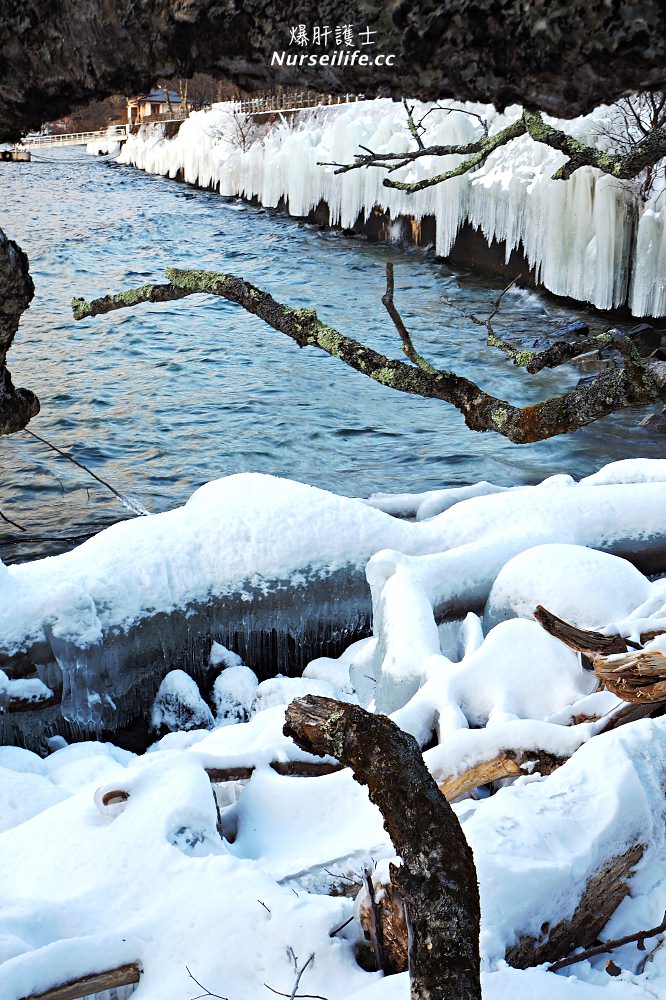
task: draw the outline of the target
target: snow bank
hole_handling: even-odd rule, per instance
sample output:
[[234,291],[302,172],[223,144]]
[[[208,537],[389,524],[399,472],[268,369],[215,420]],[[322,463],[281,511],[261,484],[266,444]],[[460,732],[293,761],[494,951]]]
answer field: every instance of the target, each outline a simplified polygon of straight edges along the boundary
[[[197,674],[207,668],[211,637],[255,627],[260,607],[268,609],[262,627],[269,632],[293,622],[292,642],[303,647],[305,625],[317,638],[327,614],[335,627],[351,632],[368,600],[364,571],[370,586],[376,640],[350,668],[353,683],[365,704],[373,697],[379,711],[392,712],[404,705],[427,678],[429,660],[442,654],[438,621],[483,608],[497,575],[512,557],[545,543],[589,547],[627,557],[653,569],[666,561],[666,527],[663,520],[666,491],[661,462],[649,474],[643,465],[640,483],[573,482],[569,477],[550,478],[537,487],[474,491],[450,505],[443,495],[426,499],[439,514],[414,521],[403,520],[365,503],[271,476],[243,474],[212,482],[196,491],[184,506],[165,513],[118,523],[64,555],[1,569],[0,655],[6,657],[5,672],[31,658],[47,688],[63,683],[62,712],[67,719],[92,729],[120,724],[119,699],[127,697],[126,721],[139,711],[141,698],[152,697],[164,673],[176,666]],[[622,590],[624,602],[605,607],[611,619],[622,619],[653,595],[650,584],[626,565],[614,593]],[[525,601],[547,603],[544,574],[521,572]],[[619,564],[580,549],[586,559]],[[15,712],[7,724],[21,722]]]
[[[552,180],[552,175],[564,161],[564,154],[522,136],[493,153],[479,170],[410,195],[383,187],[384,170],[368,169],[338,175],[320,163],[349,163],[362,145],[377,152],[406,151],[410,146],[403,105],[389,100],[377,100],[303,113],[292,122],[283,121],[249,146],[240,136],[232,104],[218,105],[208,112],[193,113],[173,139],[165,140],[160,126],[146,126],[128,140],[119,161],[174,178],[180,170],[188,183],[218,187],[221,194],[257,198],[264,206],[275,207],[284,199],[292,216],[304,217],[322,201],[329,206],[331,223],[352,228],[360,215],[367,219],[377,205],[392,215],[436,218],[436,253],[447,256],[463,222],[480,229],[488,241],[505,241],[507,261],[512,250],[521,246],[540,283],[553,292],[589,302],[604,310],[627,303],[636,316],[666,314],[666,207],[658,190],[647,204],[639,200],[636,182],[621,182],[592,168],[582,168],[567,182]],[[522,110],[515,105],[500,115],[490,106],[446,102],[452,113],[436,112],[428,116],[425,141],[430,144],[465,144],[482,136],[478,114],[487,122],[491,136],[515,120]],[[615,129],[613,108],[601,107],[589,115],[572,121],[546,120],[584,142],[607,148],[610,142],[602,133]],[[424,157],[392,176],[413,182],[457,165],[463,158],[453,157]],[[416,119],[430,107],[416,102]]]
[[[230,647],[213,646],[215,723],[191,677],[173,670],[158,699],[161,720],[177,726],[140,757],[106,743],[53,741],[46,759],[18,747],[0,747],[0,997],[17,1000],[63,981],[131,961],[143,969],[136,1000],[180,1000],[195,993],[188,969],[211,994],[246,1000],[265,998],[267,985],[289,996],[298,969],[313,955],[298,992],[338,1000],[408,1000],[407,979],[364,972],[355,962],[356,928],[352,898],[329,890],[361,879],[364,866],[394,856],[379,813],[348,770],[308,779],[282,776],[269,766],[274,761],[313,761],[283,734],[285,705],[306,691],[396,707],[393,718],[426,745],[425,762],[439,782],[510,750],[533,750],[570,760],[546,778],[528,764],[511,785],[476,790],[453,805],[475,854],[481,897],[484,1000],[644,1000],[666,994],[666,949],[642,952],[631,944],[613,954],[624,973],[611,983],[599,956],[555,976],[542,968],[518,971],[505,966],[506,948],[571,915],[584,885],[604,861],[640,843],[645,849],[624,899],[601,936],[620,936],[658,924],[666,907],[666,719],[643,720],[603,734],[604,717],[619,700],[599,690],[574,653],[540,629],[529,616],[530,602],[546,596],[561,608],[617,617],[607,628],[635,628],[665,612],[666,582],[648,580],[611,552],[662,554],[666,462],[610,465],[578,485],[563,475],[531,488],[465,490],[457,494],[379,498],[375,506],[267,477],[233,477],[201,489],[183,509],[118,525],[65,556],[0,570],[3,628],[32,608],[64,642],[116,624],[182,601],[243,584],[254,564],[258,587],[279,579],[298,589],[306,567],[322,574],[363,558],[388,539],[404,551],[383,549],[367,561],[375,608],[375,635],[353,644],[338,659],[319,657],[299,676],[263,680]],[[212,786],[205,769],[253,768],[251,779]],[[494,606],[513,616],[491,627],[474,613],[495,592]],[[430,509],[439,513],[409,523],[379,509],[380,505],[401,514]],[[462,608],[465,618],[442,627],[437,610]],[[607,602],[588,592],[598,576],[610,582]],[[194,720],[171,710],[193,709],[202,728],[186,730]]]
[[[292,948],[301,964],[312,954],[316,957],[301,981],[303,990],[337,1000],[354,996],[386,998],[405,995],[405,977],[382,981],[358,968],[354,959],[354,936],[329,935],[352,915],[353,900],[304,889],[302,873],[319,868],[337,871],[334,861],[347,853],[376,858],[391,850],[378,813],[348,771],[315,779],[289,779],[259,768],[232,805],[222,809],[222,827],[233,842],[219,839],[215,805],[198,746],[177,750],[163,743],[141,759],[95,743],[58,751],[45,761],[24,754],[6,761],[28,798],[37,771],[55,790],[51,803],[42,795],[40,812],[0,834],[0,987],[3,1000],[15,1000],[63,980],[125,962],[139,962],[143,970],[138,994],[145,1000],[177,1000],[192,993],[186,967],[210,990],[246,1000],[265,997],[265,983],[284,991],[292,988],[295,975]],[[666,890],[663,783],[666,768],[666,725],[660,719],[610,733],[582,747],[571,761],[548,779],[523,778],[489,798],[455,806],[474,851],[481,889],[484,998],[540,996],[541,1000],[597,995],[594,983],[606,975],[587,964],[569,970],[576,978],[548,974],[543,969],[520,972],[504,967],[504,950],[523,934],[539,934],[541,923],[569,915],[578,889],[603,859],[639,841],[648,845],[627,897],[613,919],[614,935],[658,923]],[[666,970],[656,962],[645,974],[636,969],[642,953],[628,948],[615,957],[628,972],[598,996],[628,1000],[657,995],[666,980]],[[203,743],[234,734],[240,747],[250,735],[248,726],[228,726],[204,738]],[[103,793],[121,789],[128,795],[120,812],[102,805]]]

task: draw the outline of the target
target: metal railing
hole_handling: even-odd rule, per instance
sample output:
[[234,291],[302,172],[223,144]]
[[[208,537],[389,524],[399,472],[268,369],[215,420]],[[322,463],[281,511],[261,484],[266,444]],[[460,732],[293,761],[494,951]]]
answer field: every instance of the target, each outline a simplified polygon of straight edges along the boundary
[[23,147],[38,146],[54,146],[83,145],[95,139],[104,138],[112,139],[117,138],[125,139],[127,135],[127,127],[123,124],[106,129],[76,133],[31,134],[24,137],[19,145]]
[[314,92],[307,91],[303,92],[291,92],[259,96],[254,98],[230,102],[233,106],[234,111],[249,114],[259,114],[280,111],[293,111],[301,109],[352,103],[365,100],[365,95],[351,94],[325,94]]

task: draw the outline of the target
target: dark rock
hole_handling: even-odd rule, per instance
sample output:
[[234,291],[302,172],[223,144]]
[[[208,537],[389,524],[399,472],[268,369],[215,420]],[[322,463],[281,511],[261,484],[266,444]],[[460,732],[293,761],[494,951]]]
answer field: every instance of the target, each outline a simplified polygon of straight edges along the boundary
[[18,328],[21,315],[27,309],[34,294],[34,286],[30,276],[27,257],[13,241],[9,240],[0,229],[0,435],[14,433],[22,429],[39,411],[40,405],[36,396],[28,390],[14,387],[10,372],[5,366],[6,356]]
[[641,323],[629,330],[627,334],[640,354],[644,357],[650,356],[656,350],[660,348],[662,338],[661,333],[649,324]]
[[290,46],[290,26],[349,23],[349,5],[329,0],[298,4],[249,0],[119,0],[104,4],[91,0],[4,0],[0,28],[0,140],[13,139],[88,102],[119,92],[138,92],[162,78],[201,71],[231,79],[247,90],[265,90],[280,85],[312,87],[320,91],[409,96],[431,99],[452,97],[493,103],[499,108],[518,102],[569,118],[636,90],[659,89],[666,83],[666,14],[662,0],[608,0],[603,4],[573,4],[568,0],[552,0],[547,6],[511,0],[462,0],[452,3],[361,0],[354,17],[357,43],[361,32],[369,29],[368,44],[358,46],[362,55],[395,55],[391,65],[303,66],[272,65],[273,52],[307,56],[327,50]]
[[566,339],[572,336],[585,336],[589,335],[589,328],[587,324],[580,320],[572,320],[561,327],[555,335],[554,340],[561,340]]

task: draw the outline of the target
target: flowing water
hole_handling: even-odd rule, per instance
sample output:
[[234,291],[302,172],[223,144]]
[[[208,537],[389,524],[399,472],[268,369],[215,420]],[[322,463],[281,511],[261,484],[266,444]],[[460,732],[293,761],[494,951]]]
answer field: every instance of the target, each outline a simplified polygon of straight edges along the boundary
[[[43,409],[30,426],[155,513],[183,502],[197,486],[213,478],[249,469],[289,477],[348,495],[367,495],[374,491],[414,491],[487,479],[503,484],[535,482],[557,471],[583,476],[609,461],[637,455],[658,456],[666,453],[665,439],[637,425],[648,409],[612,416],[574,434],[530,446],[514,446],[496,434],[473,434],[453,407],[403,395],[377,385],[314,349],[302,349],[229,302],[201,295],[161,306],[142,306],[79,323],[72,321],[71,296],[90,298],[159,279],[167,265],[222,270],[241,275],[290,305],[315,308],[326,322],[386,353],[401,357],[397,336],[380,302],[387,260],[396,267],[396,301],[422,354],[477,381],[493,393],[517,403],[532,402],[574,385],[584,372],[574,366],[530,378],[483,344],[483,330],[441,303],[443,296],[480,315],[488,315],[502,281],[454,270],[421,251],[365,241],[300,223],[284,216],[70,150],[37,153],[31,164],[0,164],[0,226],[27,251],[37,292],[8,358],[15,382],[37,392]],[[128,515],[109,491],[25,433],[0,439],[0,511],[26,528],[21,546],[12,543],[22,533],[0,520],[0,557],[9,562],[70,548],[71,538]],[[532,292],[512,290],[504,297],[501,319],[529,344],[583,313]],[[597,331],[609,325],[596,317],[589,319]]]

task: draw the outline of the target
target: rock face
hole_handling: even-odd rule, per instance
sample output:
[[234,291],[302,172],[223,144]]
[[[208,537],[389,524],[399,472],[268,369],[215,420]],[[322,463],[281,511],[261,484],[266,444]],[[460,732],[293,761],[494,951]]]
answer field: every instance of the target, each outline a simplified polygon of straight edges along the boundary
[[30,390],[14,388],[9,370],[5,366],[6,355],[16,333],[22,313],[27,309],[34,294],[34,286],[29,274],[27,257],[14,242],[7,239],[0,229],[0,435],[12,433],[22,429],[39,410],[39,400]]
[[[312,45],[312,29],[349,23],[349,6],[333,0],[302,3],[242,0],[118,0],[103,4],[89,0],[4,0],[0,36],[0,141],[11,139],[86,102],[117,92],[135,92],[164,77],[201,71],[228,78],[249,89],[267,89],[279,84],[307,86],[326,91],[434,98],[451,97],[491,102],[500,107],[516,101],[568,118],[634,90],[662,87],[666,81],[664,50],[666,16],[661,0],[607,0],[603,3],[573,4],[568,0],[553,0],[547,6],[512,0],[458,0],[454,3],[360,0],[354,18],[354,44],[337,46],[333,32],[326,47]],[[394,55],[389,65],[308,66],[308,57],[333,52],[338,47],[370,57]],[[305,25],[309,45],[290,44],[291,27]],[[303,59],[303,65],[270,64],[275,51]]]

